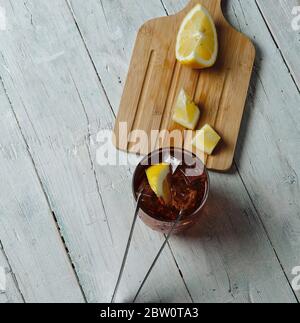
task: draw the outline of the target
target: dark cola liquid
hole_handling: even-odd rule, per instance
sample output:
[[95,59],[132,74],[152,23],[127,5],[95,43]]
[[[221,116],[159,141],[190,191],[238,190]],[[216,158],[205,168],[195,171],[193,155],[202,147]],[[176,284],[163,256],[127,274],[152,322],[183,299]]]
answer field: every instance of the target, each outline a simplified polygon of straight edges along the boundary
[[171,192],[171,200],[167,205],[162,199],[158,198],[149,185],[146,175],[145,169],[140,175],[139,181],[137,186],[138,190],[137,192],[142,192],[141,201],[141,208],[149,215],[157,219],[164,221],[175,221],[182,210],[183,216],[186,217],[197,211],[202,204],[208,189],[208,179],[206,174],[202,169],[194,170],[190,167],[183,165],[179,165],[173,174],[172,171],[168,176],[167,180],[168,180]]

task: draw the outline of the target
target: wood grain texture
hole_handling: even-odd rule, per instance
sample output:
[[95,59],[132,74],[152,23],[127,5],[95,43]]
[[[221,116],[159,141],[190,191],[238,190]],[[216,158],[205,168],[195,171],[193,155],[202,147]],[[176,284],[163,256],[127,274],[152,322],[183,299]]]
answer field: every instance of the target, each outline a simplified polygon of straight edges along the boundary
[[[7,14],[10,22],[9,33],[2,34],[0,66],[4,84],[27,145],[51,208],[55,214],[86,299],[90,302],[109,302],[112,295],[133,215],[134,205],[130,188],[131,174],[126,167],[98,167],[95,159],[97,147],[96,137],[99,130],[112,128],[114,117],[73,18],[72,13],[66,2],[59,0],[52,1],[42,0],[37,7],[34,1],[7,3]],[[162,241],[162,237],[149,231],[143,226],[138,226],[133,244],[133,256],[130,269],[125,272],[124,281],[125,287],[121,287],[118,299],[124,301],[135,294],[138,284],[152,260]],[[191,301],[172,256],[170,252],[163,259],[159,266],[159,271],[148,291],[147,297],[165,299],[166,292],[160,289],[160,282],[163,278],[173,291],[171,301]],[[55,283],[59,284],[65,275],[56,273],[59,262],[53,261],[49,269],[56,279]],[[44,294],[45,299],[53,289],[49,288]],[[25,209],[26,217],[31,216],[30,209]],[[65,289],[65,293],[71,293],[71,286]],[[37,223],[33,230],[42,230]],[[25,264],[29,270],[34,262]],[[50,215],[39,208],[46,218]],[[86,7],[86,2],[81,2],[82,8]],[[30,200],[29,207],[35,207]],[[32,184],[35,190],[38,184]],[[47,289],[47,284],[43,284],[43,288]],[[47,239],[52,238],[45,233]],[[24,184],[31,185],[26,180]],[[139,264],[138,271],[135,264]],[[12,223],[8,226],[14,228]]]
[[[203,222],[195,230],[191,237],[176,238],[170,242],[171,249],[183,274],[183,278],[192,296],[195,301],[261,302],[265,301],[296,302],[295,298],[262,224],[260,218],[255,210],[255,201],[251,201],[244,185],[236,172],[235,175],[226,175],[212,174],[213,187],[212,200],[211,210],[207,216],[212,215],[210,219],[203,218]],[[135,34],[144,18],[149,20],[150,12],[153,17],[163,15],[163,8],[158,9],[157,1],[147,1],[141,6],[140,2],[131,0],[121,1],[102,1],[104,10],[99,6],[99,2],[95,0],[86,1],[84,7],[80,0],[71,0],[76,19],[79,27],[103,84],[114,111],[118,111],[118,101],[122,91],[122,84],[125,78]],[[177,12],[186,5],[186,1],[173,0],[163,3],[170,13]],[[152,279],[142,292],[143,299],[152,301],[151,288],[160,270],[159,266],[153,273]],[[234,11],[240,6],[239,1],[229,1],[227,7],[230,14],[230,21],[237,25]],[[163,278],[165,300],[173,299],[168,290],[168,285]],[[129,266],[134,266],[134,251],[128,262]],[[125,284],[122,288],[122,293],[128,294],[127,288],[131,288]],[[257,10],[253,10],[250,16],[254,17],[258,14]],[[123,35],[115,42],[111,39]],[[124,14],[125,7],[130,9]],[[98,172],[102,170],[97,168]]]
[[[0,79],[0,175],[1,179],[0,184],[1,197],[0,204],[0,264],[7,268],[8,288],[7,293],[0,296],[5,301],[22,301],[20,293],[26,302],[82,302],[83,300],[79,286],[60,237],[48,205],[36,174],[35,169],[25,143],[23,139],[6,93]],[[9,263],[2,263],[3,257],[7,257]],[[3,67],[7,65],[1,65],[0,72],[3,76]],[[13,287],[13,280],[18,286]],[[1,42],[3,42],[3,35],[1,34]],[[19,294],[15,290],[19,288]]]
[[257,0],[257,3],[277,45],[279,50],[282,54],[288,66],[289,70],[295,81],[298,87],[298,91],[300,88],[300,67],[299,63],[300,41],[300,30],[294,30],[292,26],[293,20],[295,20],[294,24],[300,27],[300,10],[293,14],[293,9],[297,7],[300,8],[300,0],[278,0],[275,6],[273,0]]
[[[181,89],[184,88],[200,107],[202,114],[198,129],[207,123],[213,126],[221,136],[223,140],[217,152],[211,156],[205,156],[204,161],[209,169],[226,171],[231,167],[243,112],[253,65],[255,54],[254,46],[246,36],[242,35],[232,28],[225,19],[222,13],[220,0],[203,1],[191,0],[185,9],[173,16],[155,19],[146,22],[139,30],[115,126],[116,144],[119,149],[137,153],[146,154],[155,148],[160,148],[159,141],[157,146],[153,143],[143,146],[136,151],[137,146],[135,140],[129,136],[128,142],[125,135],[120,135],[120,123],[127,123],[129,133],[136,130],[141,130],[147,132],[148,138],[152,138],[151,131],[184,130],[170,119],[175,101]],[[197,3],[201,3],[211,12],[217,27],[219,43],[219,53],[217,62],[213,68],[207,69],[201,71],[179,66],[176,62],[175,51],[176,38],[181,22],[185,16]],[[194,151],[202,158],[204,154]],[[169,141],[167,145],[173,145]],[[167,140],[163,140],[165,145]]]

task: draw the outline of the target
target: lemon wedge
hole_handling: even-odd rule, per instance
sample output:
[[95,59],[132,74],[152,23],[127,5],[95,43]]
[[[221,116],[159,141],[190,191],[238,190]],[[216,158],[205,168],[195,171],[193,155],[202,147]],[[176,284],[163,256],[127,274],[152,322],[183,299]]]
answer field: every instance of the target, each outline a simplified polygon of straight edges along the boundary
[[170,165],[165,163],[161,163],[163,164],[152,165],[154,166],[149,167],[146,171],[147,178],[151,188],[157,196],[158,198],[162,198],[166,204],[167,203],[168,203],[170,199],[170,190],[169,185],[167,179],[167,177],[170,172]]
[[198,107],[197,106],[186,93],[183,89],[182,89],[179,94],[177,101],[175,105],[173,117],[172,119],[177,123],[188,129],[194,130],[198,123],[200,116],[200,111]]
[[219,142],[221,138],[217,133],[210,125],[206,124],[201,130],[197,131],[197,133],[194,139],[193,140],[193,146],[196,148],[209,155],[211,155]]
[[193,68],[201,69],[213,66],[216,61],[218,53],[218,41],[216,28],[213,19],[207,9],[199,4],[192,9],[184,19],[179,30],[176,47],[176,57],[178,61]]

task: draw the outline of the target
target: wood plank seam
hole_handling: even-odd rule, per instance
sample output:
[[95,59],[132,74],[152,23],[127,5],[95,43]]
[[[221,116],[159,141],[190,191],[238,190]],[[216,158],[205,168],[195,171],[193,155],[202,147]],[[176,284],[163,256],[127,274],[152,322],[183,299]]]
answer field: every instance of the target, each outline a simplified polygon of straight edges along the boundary
[[85,303],[88,303],[87,298],[84,291],[83,286],[81,285],[79,277],[77,273],[76,267],[72,260],[72,258],[69,251],[69,248],[68,248],[64,238],[57,218],[54,211],[52,211],[52,213],[56,226],[58,232],[60,236],[66,253],[69,261],[71,265],[75,276],[79,286],[81,292]]
[[17,290],[20,295],[23,302],[26,303],[25,299],[20,287],[16,274],[14,272],[12,267],[8,256],[6,252],[3,244],[1,240],[0,241],[0,249],[2,252],[9,268],[10,273],[13,279],[15,286]]
[[255,3],[269,32],[272,38],[274,43],[280,54],[284,63],[295,86],[298,91],[299,94],[300,92],[300,87],[299,87],[295,78],[292,72],[283,52],[280,48],[276,39],[272,32],[264,14],[261,9],[260,5],[258,4],[257,0],[255,0]]
[[280,266],[282,271],[293,294],[297,303],[300,303],[300,301],[297,296],[296,293],[293,288],[286,272],[283,266],[279,256],[274,246],[270,236],[263,220],[262,219],[261,215],[255,204],[253,199],[239,170],[236,162],[234,162],[239,176],[245,189],[247,194],[254,209],[261,223],[263,229],[270,244],[271,248],[272,248]]
[[[114,117],[116,120],[116,115],[114,111],[111,103],[104,86],[101,78],[98,72],[95,64],[86,42],[81,31],[76,19],[76,16],[72,7],[70,0],[65,0],[70,11],[75,24],[77,29],[79,33],[86,50],[94,69],[102,88]],[[173,256],[172,257],[175,263],[175,264],[179,270],[180,273],[181,271],[178,266],[175,256],[172,252],[172,251],[169,245],[169,248],[170,251]],[[184,284],[188,294],[191,295],[191,293],[188,288],[186,283],[184,281]],[[97,180],[97,175],[95,171],[95,176]],[[171,84],[172,86],[172,81]],[[101,199],[103,202],[102,198]]]
[[12,102],[5,86],[4,81],[0,74],[0,81],[8,101],[15,120],[17,124],[18,129],[26,148],[27,154],[31,162],[39,184],[48,207],[49,211],[52,215],[52,219],[55,225],[60,238],[62,244],[68,258],[71,269],[75,277],[80,289],[84,300],[86,300],[86,297],[84,293],[81,285],[74,265],[68,252],[68,249],[66,245],[56,218],[52,209],[50,200],[46,191],[43,184],[37,168],[33,157],[30,151],[30,147],[27,141],[16,113],[13,106]]
[[169,14],[166,6],[165,5],[163,0],[160,0],[161,3],[166,14],[166,16],[169,16]]
[[83,35],[77,22],[75,14],[71,4],[70,0],[65,0],[68,8],[72,16],[77,30],[81,38],[86,51],[88,55],[89,59],[92,64],[94,70],[96,74],[99,81],[101,87],[106,98],[108,104],[114,116],[116,117],[114,110],[110,101],[107,93],[104,86],[100,75],[93,60]]
[[[113,237],[111,227],[109,221],[101,192],[99,183],[96,172],[95,165],[93,161],[92,156],[89,140],[86,140],[86,145],[88,152],[89,157],[95,180],[97,189],[97,192],[102,205],[103,211],[106,219],[106,223],[108,228],[112,244],[113,244]],[[70,10],[77,29],[79,33],[90,60],[96,73],[107,100],[113,114],[115,116],[112,106],[103,85],[101,78],[96,69],[96,67],[89,51],[86,43],[77,23],[76,18],[73,11],[69,5],[71,6],[70,1],[66,0],[68,6]],[[73,76],[70,70],[69,71],[70,75],[75,88],[82,106],[86,118],[87,124],[87,130],[89,138],[88,139],[92,137],[89,127],[90,122],[89,117],[80,93]],[[151,57],[150,55],[149,63],[150,65]],[[103,5],[101,1],[102,7]]]
[[111,228],[107,214],[103,201],[102,195],[100,191],[100,187],[97,176],[96,175],[95,165],[93,161],[92,156],[90,144],[90,138],[92,138],[92,136],[89,125],[91,124],[89,118],[88,114],[81,95],[77,85],[71,71],[68,69],[73,83],[75,88],[85,116],[87,123],[87,128],[88,138],[86,138],[85,143],[85,144],[87,148],[89,158],[95,179],[96,186],[97,188],[97,192],[102,205],[103,211],[106,219],[106,223],[110,234],[111,241],[113,244],[113,237]]
[[192,303],[196,303],[195,302],[190,291],[189,292],[188,286],[183,274],[182,270],[180,268],[178,261],[177,262],[176,257],[173,251],[172,247],[170,243],[170,241],[169,240],[167,244],[168,246],[170,251],[177,268],[184,284],[188,292],[190,298],[192,302]]

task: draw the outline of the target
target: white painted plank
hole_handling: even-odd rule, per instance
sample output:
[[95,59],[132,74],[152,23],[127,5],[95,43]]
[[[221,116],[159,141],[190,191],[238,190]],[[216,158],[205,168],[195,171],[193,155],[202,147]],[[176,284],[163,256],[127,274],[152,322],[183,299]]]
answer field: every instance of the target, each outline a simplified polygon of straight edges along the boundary
[[3,250],[0,244],[0,303],[22,303],[24,302],[20,291],[18,288],[18,284],[14,275],[12,271],[11,267]]
[[[180,267],[184,269],[184,277],[194,299],[200,301],[226,301],[231,302],[235,301],[258,302],[269,301],[294,302],[295,298],[289,286],[284,274],[253,208],[241,181],[238,175],[226,176],[213,174],[213,179],[217,184],[218,191],[214,195],[227,196],[228,192],[227,186],[232,187],[230,196],[234,196],[236,205],[232,205],[231,200],[218,198],[219,204],[212,214],[220,213],[223,218],[218,232],[213,230],[215,218],[208,225],[206,233],[211,235],[207,241],[196,237],[192,245],[188,233],[184,240],[179,238],[173,239],[172,246]],[[87,1],[83,7],[78,0],[72,0],[71,4],[82,35],[92,56],[109,98],[113,103],[114,110],[117,106],[116,94],[120,91],[120,87],[114,87],[117,76],[108,73],[112,69],[111,65],[116,66],[123,64],[130,55],[134,37],[127,32],[135,22],[133,18],[127,21],[122,10],[118,9],[133,1],[119,1],[118,7],[115,0],[111,8],[109,1],[102,1],[104,9],[108,13],[113,12],[117,19],[110,23],[110,14],[106,14],[107,21],[105,25],[101,18],[105,14],[97,1]],[[118,30],[123,31],[122,44],[132,42],[127,48],[126,53],[117,42],[108,42],[105,37],[97,37],[98,32],[103,32],[107,26],[111,25]],[[215,267],[201,269],[206,257],[196,255],[199,249],[204,250],[208,263],[215,263]],[[227,236],[233,240],[222,248],[217,244],[220,234],[225,241]],[[98,54],[100,50],[104,53],[110,52],[109,69],[106,68],[108,61],[100,58]],[[226,271],[230,276],[230,280],[234,281],[230,293]],[[237,235],[235,231],[238,224],[242,226],[240,231],[245,237]],[[89,12],[93,13],[91,19],[86,19]],[[238,270],[229,263],[239,264]],[[250,266],[252,262],[259,268],[254,268]],[[252,288],[258,288],[255,296]],[[181,3],[173,1],[170,5]],[[218,237],[213,236],[214,232],[218,233]],[[146,287],[142,294],[148,292]],[[245,213],[249,212],[249,220]],[[231,251],[234,246],[235,254]],[[276,286],[272,286],[275,279]]]
[[300,0],[280,0],[275,3],[271,0],[257,0],[257,3],[271,31],[273,36],[289,67],[290,71],[294,78],[298,86],[300,90],[300,66],[299,62],[300,44]]
[[14,273],[8,273],[8,294],[2,294],[9,301],[20,301],[20,295],[15,295],[15,290],[12,286],[12,277],[15,276],[22,294],[26,302],[78,302],[83,301],[80,289],[58,232],[50,210],[40,185],[26,147],[0,81],[0,179],[0,190],[1,194],[0,203],[0,239],[4,249],[0,251],[0,266],[2,263],[4,250],[10,264],[2,264]]
[[[88,55],[78,32],[72,16],[65,2],[60,0],[49,1],[42,0],[37,7],[33,1],[11,3],[7,8],[9,27],[7,33],[2,34],[0,62],[1,72],[7,92],[11,100],[45,190],[57,219],[87,300],[93,302],[110,301],[121,262],[133,215],[134,208],[131,190],[131,172],[125,167],[98,167],[95,161],[96,147],[96,134],[101,129],[111,129],[114,119]],[[118,297],[119,302],[134,296],[139,283],[153,259],[162,241],[162,237],[148,230],[139,221],[133,242],[133,250]],[[174,292],[169,301],[191,301],[169,251],[158,266],[158,273],[148,291],[147,297],[154,299],[164,299],[164,291],[160,289],[160,282],[163,278]]]

